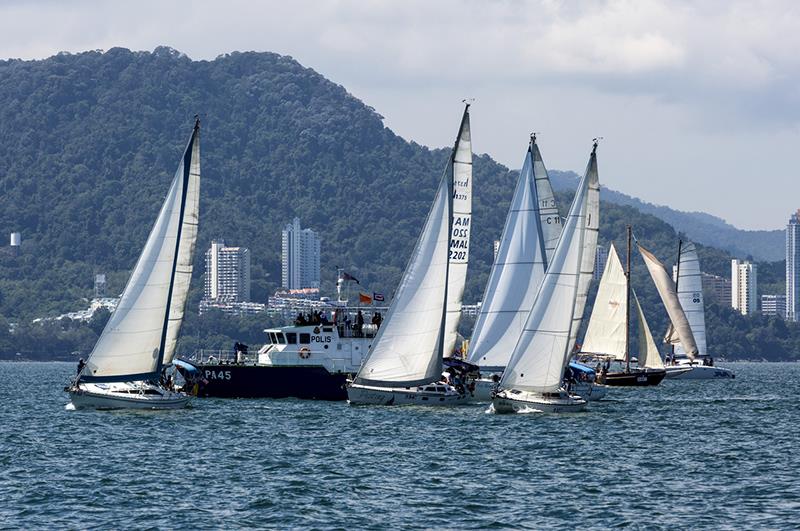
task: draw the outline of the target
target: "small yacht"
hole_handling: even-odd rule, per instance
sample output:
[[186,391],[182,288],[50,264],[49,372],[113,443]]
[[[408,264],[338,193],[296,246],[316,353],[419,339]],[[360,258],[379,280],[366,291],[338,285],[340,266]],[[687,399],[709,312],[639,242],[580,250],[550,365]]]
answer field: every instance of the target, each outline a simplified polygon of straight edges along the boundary
[[585,411],[588,402],[581,397],[570,393],[563,389],[551,392],[538,393],[512,389],[499,391],[492,400],[493,411],[498,414],[509,413],[539,412],[546,413],[571,413]]
[[186,406],[190,398],[187,394],[175,391],[169,383],[172,378],[165,378],[166,370],[172,363],[184,313],[192,272],[192,262],[198,229],[200,180],[199,122],[196,118],[192,133],[161,209],[117,306],[85,363],[81,360],[77,377],[65,390],[69,395],[73,408],[118,409],[174,409]]

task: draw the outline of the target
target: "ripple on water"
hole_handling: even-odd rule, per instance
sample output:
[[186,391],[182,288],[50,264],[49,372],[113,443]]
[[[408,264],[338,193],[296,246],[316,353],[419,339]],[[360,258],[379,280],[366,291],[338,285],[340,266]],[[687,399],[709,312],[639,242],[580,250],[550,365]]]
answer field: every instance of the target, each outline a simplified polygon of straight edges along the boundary
[[572,415],[493,415],[482,405],[451,409],[350,407],[345,404],[291,400],[195,400],[187,410],[167,412],[104,412],[67,410],[63,384],[75,368],[66,364],[2,364],[0,371],[0,527],[45,528],[175,528],[179,527],[326,528],[537,528],[797,528],[800,524],[800,461],[796,447],[800,433],[800,413],[780,391],[796,389],[800,367],[793,364],[736,364],[737,379],[718,382],[667,382],[654,389],[612,389],[608,400],[591,404],[587,413]]

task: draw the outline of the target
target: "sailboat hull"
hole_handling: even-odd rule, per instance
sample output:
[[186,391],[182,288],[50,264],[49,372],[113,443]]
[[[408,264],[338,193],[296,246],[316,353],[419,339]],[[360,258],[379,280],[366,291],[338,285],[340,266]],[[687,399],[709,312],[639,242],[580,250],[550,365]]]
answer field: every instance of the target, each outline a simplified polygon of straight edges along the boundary
[[597,401],[603,399],[607,393],[607,386],[589,382],[579,382],[572,385],[570,389],[571,393],[579,396],[587,401]]
[[441,384],[432,384],[424,386],[408,388],[389,388],[352,384],[347,387],[348,401],[351,405],[409,405],[432,406],[452,406],[465,404],[469,402],[469,395],[457,392],[452,386]]
[[564,392],[545,395],[513,390],[509,391],[503,390],[496,394],[492,401],[492,407],[495,413],[501,414],[534,412],[551,413],[572,413],[584,411],[587,405],[587,401],[579,396]]
[[71,402],[76,409],[97,409],[101,410],[124,409],[141,409],[156,410],[179,409],[186,407],[192,397],[183,393],[171,391],[146,382],[127,382],[103,384],[83,383],[68,388]]
[[607,372],[602,379],[602,383],[608,386],[654,386],[659,385],[666,376],[666,370],[662,369],[653,370],[651,369],[646,370],[636,369],[629,372]]
[[698,365],[694,366],[684,365],[677,365],[675,366],[670,366],[666,368],[666,377],[670,379],[690,380],[691,379],[731,379],[735,378],[735,374],[729,369],[719,367]]

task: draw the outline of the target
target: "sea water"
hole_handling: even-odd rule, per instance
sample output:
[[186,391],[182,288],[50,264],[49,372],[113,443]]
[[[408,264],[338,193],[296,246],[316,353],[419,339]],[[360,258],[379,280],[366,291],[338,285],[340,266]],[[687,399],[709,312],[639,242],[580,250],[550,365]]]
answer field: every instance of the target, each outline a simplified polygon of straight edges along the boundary
[[487,413],[487,404],[443,409],[416,407],[351,407],[344,403],[285,400],[195,399],[189,409],[165,412],[68,410],[64,386],[76,367],[61,363],[0,363],[0,528],[49,529],[88,528],[326,528],[355,529],[604,528],[797,529],[800,525],[800,364],[727,364],[738,373],[735,380],[703,381],[666,381],[654,388],[612,388],[604,401],[591,403],[586,413],[557,415],[537,414],[501,416]]

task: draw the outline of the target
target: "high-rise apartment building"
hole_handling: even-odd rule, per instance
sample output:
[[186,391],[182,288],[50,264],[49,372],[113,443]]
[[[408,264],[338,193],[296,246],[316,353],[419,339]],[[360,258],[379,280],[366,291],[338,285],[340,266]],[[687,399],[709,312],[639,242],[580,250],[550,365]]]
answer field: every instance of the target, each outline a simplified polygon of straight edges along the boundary
[[204,299],[208,301],[223,302],[250,302],[250,254],[249,249],[242,247],[226,247],[223,240],[213,240],[211,246],[206,253],[206,270]]
[[294,218],[293,223],[287,224],[282,233],[282,288],[287,289],[320,288],[320,263],[321,241],[315,230],[301,228],[299,218]]
[[765,316],[776,316],[784,319],[786,315],[786,299],[785,295],[777,295],[765,294],[761,296],[761,313]]
[[593,275],[593,280],[600,280],[604,271],[608,257],[608,248],[602,246],[598,246],[596,250],[595,261]]
[[731,307],[737,310],[744,315],[751,315],[757,311],[757,266],[747,261],[740,261],[734,258],[731,262],[732,277],[731,302]]
[[702,272],[702,284],[704,288],[704,293],[708,294],[708,299],[712,299],[722,306],[730,307],[732,302],[732,284],[731,280],[720,276]]
[[786,319],[790,321],[800,321],[800,208],[790,218],[786,228],[786,292],[785,296],[786,300]]

